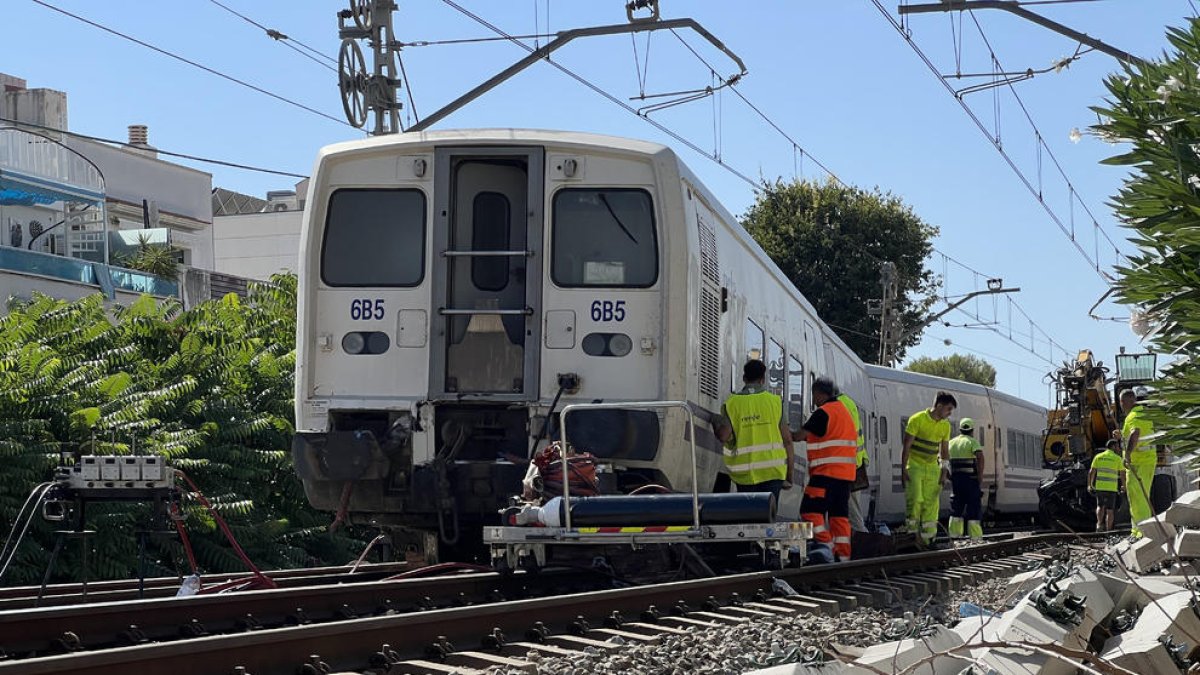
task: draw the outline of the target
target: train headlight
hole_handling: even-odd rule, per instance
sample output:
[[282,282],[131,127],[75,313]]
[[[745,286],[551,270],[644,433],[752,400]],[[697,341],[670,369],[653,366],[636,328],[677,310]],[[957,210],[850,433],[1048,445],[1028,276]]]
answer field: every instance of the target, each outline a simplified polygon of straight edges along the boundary
[[614,356],[621,357],[627,355],[632,349],[632,340],[628,335],[622,334],[613,334],[608,341],[608,350]]
[[633,345],[631,338],[627,335],[618,333],[590,333],[582,339],[581,346],[585,353],[592,356],[621,357],[630,353]]
[[354,355],[366,354],[370,355],[386,353],[391,345],[390,339],[387,333],[376,331],[361,331],[348,333],[342,338],[342,348],[346,353]]
[[345,335],[342,340],[342,347],[345,352],[349,354],[360,354],[364,352],[366,348],[366,338],[364,334],[360,332],[350,332]]

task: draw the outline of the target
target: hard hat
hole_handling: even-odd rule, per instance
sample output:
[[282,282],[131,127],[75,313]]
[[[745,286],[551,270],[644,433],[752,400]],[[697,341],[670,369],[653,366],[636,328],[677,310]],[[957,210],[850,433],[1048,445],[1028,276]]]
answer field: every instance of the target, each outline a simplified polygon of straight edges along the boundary
[[961,431],[971,431],[974,429],[975,425],[974,421],[970,418],[963,418],[960,422],[959,427]]

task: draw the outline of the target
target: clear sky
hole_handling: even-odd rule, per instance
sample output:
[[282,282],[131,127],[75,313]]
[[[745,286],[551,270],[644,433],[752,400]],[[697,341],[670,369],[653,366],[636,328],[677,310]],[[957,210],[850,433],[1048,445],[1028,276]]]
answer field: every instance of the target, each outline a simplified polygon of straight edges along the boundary
[[[1107,286],[938,81],[869,0],[808,0],[741,2],[661,0],[664,17],[694,17],[744,60],[750,72],[736,88],[805,149],[847,183],[893,191],[940,230],[936,248],[963,264],[1022,289],[1015,299],[1037,325],[1030,354],[1029,321],[1004,301],[970,303],[984,321],[953,311],[908,356],[980,353],[998,368],[998,388],[1045,404],[1044,374],[1078,348],[1090,348],[1107,363],[1121,344],[1136,352],[1139,341],[1124,323],[1093,321],[1087,312]],[[362,136],[361,132],[194,68],[72,19],[31,0],[5,0],[6,27],[0,71],[27,79],[30,86],[68,91],[71,131],[123,140],[127,124],[148,124],[151,144],[163,149],[306,174],[319,146]],[[1097,162],[1121,150],[1086,134],[1075,144],[1068,135],[1097,121],[1089,107],[1103,103],[1103,77],[1119,68],[1111,57],[1092,51],[1065,68],[1013,85],[1080,197],[1076,202],[1044,151],[1007,88],[968,94],[965,98],[1037,187],[1040,168],[1042,195],[1068,226],[1074,212],[1076,239],[1090,256],[1096,249],[1088,210],[1127,251],[1123,233],[1105,205],[1125,173]],[[51,4],[341,119],[336,75],[209,0],[177,0],[173,2],[46,0]],[[438,127],[535,127],[590,131],[657,140],[674,146],[734,214],[745,212],[755,194],[743,180],[545,64],[538,64],[441,123]],[[824,174],[729,91],[653,114],[654,118],[750,178]],[[556,60],[624,100],[644,90],[648,94],[694,89],[712,84],[712,73],[669,32],[646,38],[624,36],[583,39],[558,52]],[[1194,11],[1189,0],[1100,0],[1029,7],[1138,56],[1155,57],[1166,48],[1165,26],[1181,24]],[[408,48],[402,51],[418,113],[427,114],[525,54],[506,41]],[[619,0],[462,0],[463,5],[513,35],[626,21]],[[228,7],[334,58],[339,47],[336,13],[345,3],[310,0],[220,0]],[[1076,43],[1004,13],[980,10],[975,16],[1005,71],[1041,70],[1076,51]],[[991,73],[990,56],[970,15],[927,14],[910,18],[912,36],[942,73]],[[493,35],[440,0],[399,1],[396,34],[403,43]],[[253,194],[292,187],[294,179],[191,163],[213,173],[215,185]],[[934,272],[946,274],[946,295],[975,291],[975,275],[938,254],[929,263]],[[683,37],[723,76],[736,72],[734,65],[692,33]],[[1101,266],[1114,262],[1112,246],[1099,239]],[[1108,302],[1097,313],[1125,315]]]

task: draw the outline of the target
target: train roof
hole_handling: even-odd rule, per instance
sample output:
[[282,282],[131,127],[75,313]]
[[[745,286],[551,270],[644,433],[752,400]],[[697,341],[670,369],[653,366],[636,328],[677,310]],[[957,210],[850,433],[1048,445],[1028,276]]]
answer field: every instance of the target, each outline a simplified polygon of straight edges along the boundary
[[651,155],[669,154],[677,158],[676,154],[668,145],[616,136],[560,130],[503,128],[481,128],[410,132],[377,136],[365,139],[341,142],[323,147],[320,151],[319,157],[359,150],[367,150],[416,144],[460,141],[472,145],[502,145],[551,143],[607,150],[612,150]]
[[992,399],[1044,413],[1043,407],[1031,402],[982,385],[931,375],[868,364],[866,368],[870,377],[874,379],[880,379],[929,387],[935,387],[951,392],[990,396]]

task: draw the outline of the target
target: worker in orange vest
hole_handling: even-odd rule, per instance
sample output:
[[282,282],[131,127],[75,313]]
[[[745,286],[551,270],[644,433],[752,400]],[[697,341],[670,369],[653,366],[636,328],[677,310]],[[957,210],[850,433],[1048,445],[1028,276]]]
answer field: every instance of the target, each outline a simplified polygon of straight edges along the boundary
[[809,481],[804,490],[801,506],[801,519],[812,524],[813,538],[819,545],[832,546],[833,557],[838,561],[849,560],[851,556],[851,528],[849,518],[849,500],[856,473],[856,456],[858,445],[858,430],[846,406],[836,399],[837,387],[830,379],[822,377],[812,383],[812,399],[817,408],[803,426],[806,436]]

